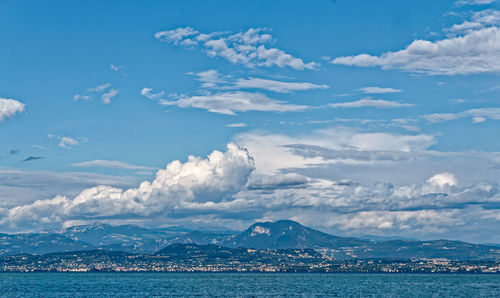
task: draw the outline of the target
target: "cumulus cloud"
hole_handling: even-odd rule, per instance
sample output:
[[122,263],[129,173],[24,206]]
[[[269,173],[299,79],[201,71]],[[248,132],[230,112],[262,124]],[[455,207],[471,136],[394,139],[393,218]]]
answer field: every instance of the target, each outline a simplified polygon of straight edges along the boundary
[[118,90],[116,89],[111,89],[107,92],[102,94],[101,96],[103,103],[107,104],[111,103],[111,99],[115,97],[118,93]]
[[[126,189],[103,185],[86,189],[74,196],[60,196],[15,206],[1,207],[0,228],[11,230],[27,230],[60,227],[74,222],[111,221],[132,221],[154,225],[171,224],[182,224],[201,227],[218,227],[245,228],[256,220],[275,220],[285,218],[297,220],[304,224],[352,235],[362,235],[367,233],[386,234],[404,234],[408,236],[419,237],[461,231],[472,222],[488,221],[499,220],[487,210],[497,210],[500,199],[499,187],[496,183],[480,182],[465,186],[459,185],[458,180],[452,172],[435,172],[417,183],[394,185],[388,182],[362,183],[347,179],[328,179],[313,177],[295,172],[285,172],[277,168],[257,172],[262,156],[250,146],[248,151],[230,143],[225,152],[215,151],[206,158],[190,157],[186,162],[174,161],[168,164],[166,168],[158,171],[153,181],[142,182],[139,186]],[[281,142],[315,140],[319,143],[330,143],[334,146],[345,145],[354,146],[358,142],[354,136],[360,132],[337,132],[323,132],[322,136],[282,139]],[[392,141],[392,149],[404,149],[400,142]],[[369,141],[364,147],[373,149],[382,147]],[[374,158],[390,158],[388,152],[379,152],[380,156]],[[339,152],[319,152],[327,159],[326,153],[334,155]],[[354,154],[354,158],[364,159],[368,157]],[[426,146],[412,145],[415,150]],[[393,139],[405,139],[400,136],[392,136]],[[308,157],[307,162],[314,161],[314,157]],[[267,152],[270,156],[276,152]]]
[[95,167],[112,168],[117,169],[138,170],[150,170],[155,168],[149,167],[141,166],[130,164],[125,162],[109,160],[91,160],[93,161],[88,161],[76,163],[72,164],[72,166],[79,167]]
[[357,108],[368,107],[387,108],[391,108],[410,107],[414,106],[413,104],[403,103],[398,102],[379,99],[364,98],[357,101],[340,103],[328,104],[330,107],[337,108]]
[[202,33],[188,26],[187,27],[158,32],[154,35],[157,39],[177,45],[192,47],[198,46],[202,47],[206,54],[211,57],[220,57],[225,59],[234,64],[240,64],[247,67],[252,67],[261,66],[265,67],[276,66],[281,68],[288,67],[299,70],[309,69],[313,69],[319,65],[314,62],[305,63],[302,59],[293,56],[277,48],[267,48],[266,45],[272,41],[272,37],[269,33],[264,33],[266,30],[262,28],[251,28],[247,31],[234,34],[223,32]]
[[378,56],[374,56],[367,54],[334,58],[331,63],[339,65],[366,67],[380,67],[383,69],[396,69],[409,72],[431,75],[451,75],[483,73],[492,73],[500,71],[500,30],[496,27],[491,27],[469,32],[463,36],[454,37],[436,41],[416,40],[404,49],[396,52],[388,52]]
[[210,112],[229,115],[234,115],[238,112],[258,111],[273,112],[279,112],[302,111],[308,108],[307,106],[291,104],[283,101],[272,99],[261,93],[253,93],[237,91],[235,92],[229,92],[211,93],[186,97],[182,97],[174,101],[162,100],[159,101],[160,104],[170,106],[177,106],[183,108],[196,108],[205,109]]
[[0,122],[1,122],[7,118],[13,117],[15,114],[23,112],[25,108],[25,104],[13,99],[0,98]]
[[360,91],[366,94],[376,94],[395,93],[399,93],[403,91],[398,89],[392,88],[373,87],[365,87],[357,89],[357,91]]
[[66,220],[82,218],[95,218],[123,216],[146,216],[156,214],[166,214],[174,212],[176,208],[180,208],[185,204],[193,203],[204,204],[213,204],[222,202],[244,187],[254,167],[253,161],[247,151],[233,144],[228,144],[226,152],[213,151],[206,159],[198,157],[190,156],[186,162],[174,161],[167,165],[166,169],[159,170],[153,182],[143,181],[139,187],[124,190],[119,188],[102,185],[84,190],[74,198],[70,198],[63,196],[57,196],[53,199],[39,200],[30,204],[19,206],[9,209],[6,215],[0,221],[0,226],[7,226],[20,229],[38,224],[48,226],[57,225]]
[[498,26],[500,23],[500,11],[492,9],[485,9],[487,10],[478,11],[474,12],[469,20],[467,20],[460,24],[455,24],[451,27],[446,29],[445,31],[459,34],[468,33],[476,30],[493,26]]
[[62,148],[69,149],[70,149],[80,144],[80,143],[84,143],[88,141],[86,138],[82,138],[82,137],[76,139],[72,137],[68,136],[60,136],[52,134],[48,134],[48,137],[52,139],[56,139],[59,141],[58,146]]

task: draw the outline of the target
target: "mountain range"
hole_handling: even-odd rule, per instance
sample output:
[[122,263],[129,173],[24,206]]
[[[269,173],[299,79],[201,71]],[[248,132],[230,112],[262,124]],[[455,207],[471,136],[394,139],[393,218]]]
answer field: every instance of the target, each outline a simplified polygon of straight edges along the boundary
[[152,254],[167,251],[172,244],[216,245],[221,247],[234,248],[244,248],[264,250],[285,249],[312,249],[322,254],[335,259],[350,259],[389,258],[409,259],[414,258],[446,258],[452,260],[500,260],[500,247],[489,245],[481,245],[457,241],[445,240],[424,241],[404,239],[385,240],[335,236],[312,229],[290,220],[282,220],[274,222],[256,223],[241,233],[233,232],[207,232],[187,230],[175,228],[150,229],[133,225],[126,225],[114,226],[100,223],[70,227],[59,231],[50,231],[42,233],[16,234],[0,234],[0,255],[33,254],[38,255],[52,253],[98,249],[108,251],[145,254]]

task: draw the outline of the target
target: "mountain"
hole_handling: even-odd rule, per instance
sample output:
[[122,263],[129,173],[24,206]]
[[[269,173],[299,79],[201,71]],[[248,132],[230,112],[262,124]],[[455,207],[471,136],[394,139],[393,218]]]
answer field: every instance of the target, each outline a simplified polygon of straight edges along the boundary
[[274,249],[297,248],[314,248],[312,249],[327,248],[356,247],[363,247],[370,245],[370,241],[356,238],[340,237],[331,235],[309,228],[303,226],[295,221],[287,220],[282,220],[273,222],[256,223],[235,238],[235,239],[223,244],[234,247],[244,247],[260,249]]
[[91,249],[94,247],[87,242],[71,239],[62,235],[50,233],[30,233],[28,234],[0,234],[0,255],[30,254],[42,254],[54,252],[60,252]]
[[177,234],[177,233],[164,230],[160,231],[141,227],[134,225],[125,225],[113,226],[101,223],[95,223],[95,224],[75,226],[67,228],[60,232],[64,236],[77,241],[85,241],[96,247],[107,250],[116,251],[134,252],[139,253],[151,253],[171,243],[165,239]]
[[210,233],[204,232],[194,231],[167,239],[168,244],[173,244],[177,243],[186,244],[192,243],[200,245],[213,244],[217,244],[224,245],[229,242],[237,236],[236,234],[224,233]]
[[233,233],[189,231],[178,227],[173,228],[149,229],[133,225],[126,225],[114,226],[100,223],[70,227],[63,230],[44,233],[20,234],[11,235],[5,234],[0,234],[0,255],[13,255],[22,253],[35,254],[96,249],[141,254],[151,254],[173,244],[180,244],[215,245],[232,249],[240,248],[265,250],[288,249],[312,249],[330,258],[337,259],[369,259],[378,258],[391,259],[446,258],[452,260],[482,260],[487,259],[500,260],[500,247],[445,240],[424,241],[401,239],[380,241],[348,237],[341,237],[327,234],[304,226],[294,221],[288,220],[281,220],[276,222],[268,222],[256,223],[246,230],[240,233]]

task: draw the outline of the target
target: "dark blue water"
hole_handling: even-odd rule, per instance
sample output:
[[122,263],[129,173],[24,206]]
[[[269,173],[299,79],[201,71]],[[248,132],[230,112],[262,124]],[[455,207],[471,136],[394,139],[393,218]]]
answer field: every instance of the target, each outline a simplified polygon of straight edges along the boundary
[[11,297],[31,297],[35,296],[52,297],[82,297],[113,296],[132,297],[177,296],[260,297],[281,296],[304,297],[467,297],[500,297],[500,275],[458,275],[404,274],[257,274],[218,273],[212,274],[181,273],[19,273],[0,274],[0,295]]

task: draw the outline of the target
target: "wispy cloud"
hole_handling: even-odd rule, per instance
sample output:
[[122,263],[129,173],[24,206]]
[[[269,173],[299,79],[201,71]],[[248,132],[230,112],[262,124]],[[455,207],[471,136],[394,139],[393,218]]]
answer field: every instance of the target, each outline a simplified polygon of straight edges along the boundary
[[290,67],[297,70],[312,69],[320,65],[314,62],[305,63],[302,59],[293,56],[277,48],[267,48],[266,45],[272,41],[272,37],[269,33],[264,33],[266,30],[262,28],[252,28],[244,32],[233,34],[225,32],[214,32],[206,34],[200,32],[190,27],[176,28],[176,29],[158,32],[154,35],[157,39],[177,45],[189,47],[201,46],[209,57],[220,57],[234,64],[240,64],[247,67],[254,67],[258,66],[265,67],[276,66],[281,68],[286,67]]
[[500,120],[500,108],[475,108],[477,109],[472,109],[458,113],[440,113],[428,114],[421,116],[426,120],[431,123],[438,123],[443,122],[465,118],[471,118],[473,123],[482,123],[489,119],[492,120]]
[[327,89],[330,87],[327,85],[320,85],[311,83],[303,82],[286,82],[266,79],[256,78],[250,78],[248,79],[237,79],[234,83],[234,88],[241,89],[260,89],[272,91],[280,93],[288,93],[292,91],[301,91],[315,89]]
[[235,92],[224,92],[182,97],[177,100],[172,101],[164,100],[160,100],[159,103],[163,105],[176,106],[183,108],[196,108],[205,109],[210,112],[229,115],[234,115],[238,112],[260,111],[267,112],[281,112],[302,111],[308,108],[307,106],[291,104],[283,101],[272,99],[261,93],[253,93],[237,91]]
[[76,163],[72,164],[72,166],[79,167],[95,167],[110,168],[117,169],[138,170],[151,170],[156,168],[135,165],[128,163],[119,161],[109,160],[91,160],[93,161],[88,161]]
[[497,0],[459,0],[455,2],[455,5],[459,6],[474,5],[485,5],[490,4],[496,1]]
[[393,108],[410,107],[414,106],[413,104],[403,103],[385,100],[379,99],[364,98],[356,101],[340,103],[329,104],[328,106],[335,108],[361,108],[366,107],[387,108]]
[[232,123],[225,126],[230,127],[236,128],[239,127],[245,127],[248,125],[244,123]]
[[356,90],[359,91],[360,91],[366,94],[377,94],[394,93],[398,93],[402,92],[402,90],[391,88],[373,87],[363,87],[365,88],[360,88]]
[[77,94],[73,96],[73,100],[77,101],[78,100],[88,100],[92,99],[93,95],[100,94],[101,99],[104,104],[108,104],[111,103],[111,99],[115,97],[118,94],[119,90],[114,88],[110,89],[109,88],[111,87],[111,83],[106,83],[95,87],[89,88],[88,88],[84,94]]

